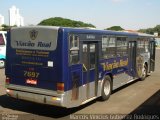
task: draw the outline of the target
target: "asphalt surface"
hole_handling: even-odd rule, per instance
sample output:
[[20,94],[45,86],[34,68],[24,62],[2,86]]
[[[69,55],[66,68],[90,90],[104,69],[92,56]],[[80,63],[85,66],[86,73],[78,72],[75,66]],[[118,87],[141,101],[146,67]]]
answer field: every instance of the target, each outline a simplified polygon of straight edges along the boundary
[[72,120],[83,119],[81,120],[92,119],[96,120],[99,119],[106,119],[117,120],[121,119],[140,120],[155,120],[160,119],[160,49],[156,49],[156,71],[146,78],[146,80],[142,81],[138,80],[115,91],[113,93],[108,101],[102,102],[97,99],[82,106],[76,108],[68,109],[51,106],[38,104],[25,101],[17,100],[9,97],[5,95],[5,71],[4,69],[0,69],[0,120],[45,120],[62,119],[66,120],[68,119]]

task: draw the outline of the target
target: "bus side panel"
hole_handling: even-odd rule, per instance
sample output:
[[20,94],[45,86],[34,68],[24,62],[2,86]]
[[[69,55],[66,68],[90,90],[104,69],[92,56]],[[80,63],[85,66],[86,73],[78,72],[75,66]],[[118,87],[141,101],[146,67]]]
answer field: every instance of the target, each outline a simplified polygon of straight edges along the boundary
[[121,73],[124,72],[128,71],[128,65],[129,65],[128,61],[128,57],[124,57],[120,58],[121,57],[117,58],[113,58],[99,61],[101,62],[101,68],[103,71],[103,75],[107,72],[111,71],[113,75],[116,75]]
[[129,65],[130,67],[129,63],[128,58],[126,55],[125,57],[111,58],[112,59],[101,60],[100,62],[101,64],[99,68],[100,73],[99,74],[99,79],[102,79],[103,80],[106,75],[111,75],[111,76],[113,79],[113,89],[115,89],[125,84],[132,79],[133,79],[133,75],[129,72]]

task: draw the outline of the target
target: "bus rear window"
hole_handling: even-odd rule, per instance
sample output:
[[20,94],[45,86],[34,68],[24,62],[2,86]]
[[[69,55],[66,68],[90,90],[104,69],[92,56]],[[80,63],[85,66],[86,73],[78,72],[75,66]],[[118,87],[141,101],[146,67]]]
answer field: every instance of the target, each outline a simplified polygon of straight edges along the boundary
[[53,27],[41,27],[35,26],[37,27],[27,27],[15,28],[11,29],[11,47],[17,49],[21,49],[38,50],[45,50],[52,51],[56,49],[57,45],[58,30],[58,26],[57,28]]
[[4,39],[2,34],[0,34],[0,45],[5,45]]

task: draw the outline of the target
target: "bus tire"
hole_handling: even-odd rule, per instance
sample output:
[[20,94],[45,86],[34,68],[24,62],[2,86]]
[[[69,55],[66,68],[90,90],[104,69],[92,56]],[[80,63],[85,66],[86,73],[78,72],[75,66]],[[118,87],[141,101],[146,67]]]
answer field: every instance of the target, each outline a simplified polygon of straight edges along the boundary
[[142,75],[140,79],[141,81],[145,80],[145,79],[147,76],[147,67],[148,66],[144,65],[142,71]]
[[111,94],[112,89],[112,85],[111,82],[112,84],[110,76],[105,76],[105,78],[102,85],[101,98],[102,101],[108,100]]

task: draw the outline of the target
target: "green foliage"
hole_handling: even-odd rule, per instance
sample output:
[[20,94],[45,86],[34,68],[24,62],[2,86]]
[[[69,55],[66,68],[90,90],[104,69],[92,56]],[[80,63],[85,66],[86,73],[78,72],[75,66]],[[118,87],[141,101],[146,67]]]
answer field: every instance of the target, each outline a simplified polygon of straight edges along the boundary
[[12,26],[9,26],[5,24],[4,24],[1,26],[3,31],[7,31],[8,30],[12,27],[18,27],[16,25]]
[[4,24],[1,26],[3,31],[7,31],[9,28],[9,26],[5,24]]
[[86,23],[79,21],[72,20],[59,17],[54,17],[56,18],[52,18],[46,19],[40,22],[38,25],[43,25],[56,26],[71,27],[91,27],[95,28],[95,26],[91,24]]
[[160,25],[157,25],[157,26],[153,28],[154,32],[158,32],[160,35]]
[[142,29],[138,30],[138,32],[145,33],[146,33],[146,29]]
[[140,32],[150,34],[154,34],[154,29],[153,28],[150,28],[146,29],[141,29],[137,31]]
[[120,26],[113,26],[104,30],[109,30],[120,31],[125,30]]
[[141,29],[137,31],[145,33],[150,34],[154,34],[156,31],[160,36],[160,25],[157,25],[157,26],[153,28]]

